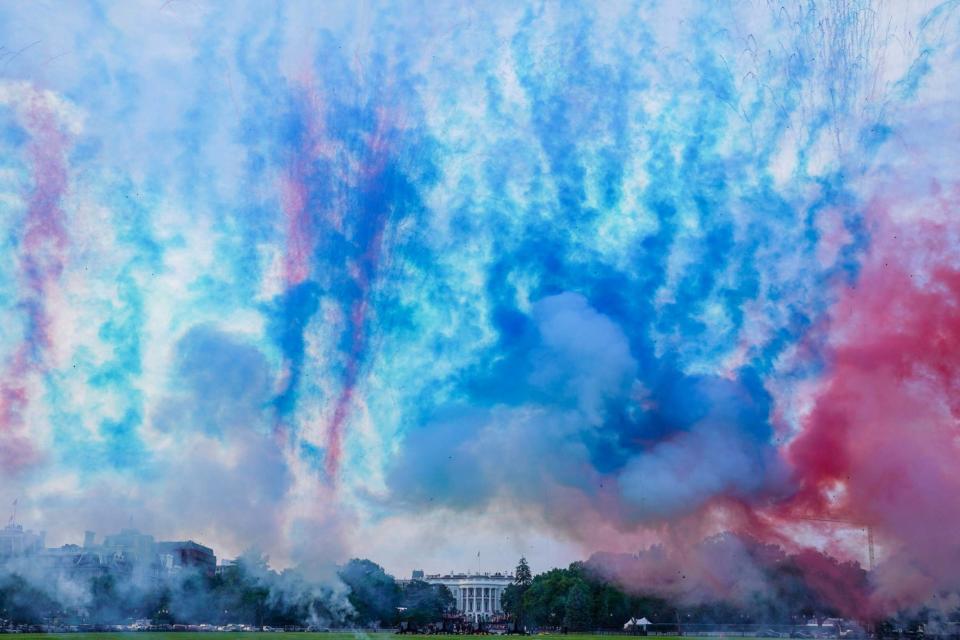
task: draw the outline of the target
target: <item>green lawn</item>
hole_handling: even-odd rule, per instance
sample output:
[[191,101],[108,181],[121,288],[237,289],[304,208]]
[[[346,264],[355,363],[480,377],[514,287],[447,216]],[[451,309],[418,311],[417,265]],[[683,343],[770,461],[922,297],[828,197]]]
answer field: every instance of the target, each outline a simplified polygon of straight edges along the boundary
[[[369,638],[373,640],[388,640],[395,635],[391,632],[368,633],[360,631],[353,633],[332,632],[328,633],[296,633],[284,634],[261,632],[121,632],[50,634],[17,634],[8,636],[8,640],[49,640],[53,638],[64,640],[356,640],[360,638]],[[620,638],[634,640],[635,636],[610,636],[583,634],[545,634],[532,637],[538,640],[616,640]],[[696,636],[686,636],[682,638],[670,636],[648,636],[652,640],[696,640]],[[463,640],[464,636],[446,635],[428,636],[440,640]],[[750,637],[730,636],[743,640],[751,640]],[[709,640],[717,640],[718,636],[713,636]]]

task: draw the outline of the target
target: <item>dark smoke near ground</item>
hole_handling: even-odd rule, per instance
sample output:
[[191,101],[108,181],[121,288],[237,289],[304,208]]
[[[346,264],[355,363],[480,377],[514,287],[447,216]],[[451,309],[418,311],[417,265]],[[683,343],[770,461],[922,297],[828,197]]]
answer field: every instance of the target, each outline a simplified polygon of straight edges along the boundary
[[0,617],[12,624],[62,623],[67,624],[117,624],[141,621],[157,624],[205,624],[296,625],[328,626],[347,623],[353,613],[341,589],[308,581],[298,570],[275,571],[269,568],[266,557],[250,552],[238,559],[236,564],[215,575],[207,575],[195,569],[160,577],[139,575],[135,572],[110,572],[84,577],[79,567],[72,575],[59,572],[38,570],[27,563],[9,565],[0,571]]
[[130,572],[110,572],[85,577],[81,566],[68,573],[38,569],[36,563],[16,562],[0,567],[0,627],[24,625],[103,625],[138,624],[143,626],[184,624],[235,625],[312,628],[390,626],[406,620],[422,624],[438,618],[454,604],[447,588],[417,580],[401,585],[378,565],[368,560],[352,560],[341,567],[335,580],[312,580],[302,571],[290,568],[279,572],[270,568],[266,557],[256,552],[248,552],[213,575],[189,568],[173,575],[147,576],[131,567]]
[[[843,562],[813,549],[788,552],[779,546],[728,533],[712,537],[693,547],[675,551],[658,545],[634,554],[596,553],[586,561],[539,573],[526,588],[508,587],[503,606],[515,621],[522,610],[522,624],[532,629],[622,629],[626,620],[643,615],[661,627],[726,624],[795,625],[841,617],[849,630],[878,630],[924,626],[929,634],[954,632],[960,619],[960,597],[954,593],[937,594],[938,606],[902,610],[892,616],[874,617],[867,606],[873,576],[854,562]],[[454,600],[447,588],[420,580],[399,581],[371,560],[353,559],[338,568],[335,580],[314,581],[297,569],[274,571],[264,555],[250,551],[212,575],[191,569],[162,577],[142,575],[133,570],[83,577],[78,566],[74,575],[42,570],[27,562],[9,563],[0,570],[0,628],[27,625],[238,625],[317,629],[351,627],[393,627],[403,623],[426,626],[454,613]]]

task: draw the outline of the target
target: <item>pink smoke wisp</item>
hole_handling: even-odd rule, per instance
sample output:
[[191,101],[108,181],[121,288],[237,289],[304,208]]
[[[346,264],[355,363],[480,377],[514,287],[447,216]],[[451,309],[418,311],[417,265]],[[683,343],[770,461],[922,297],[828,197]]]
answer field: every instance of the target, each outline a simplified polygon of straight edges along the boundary
[[27,148],[32,184],[27,195],[27,208],[23,226],[17,268],[20,292],[18,304],[26,314],[24,337],[6,363],[0,381],[0,469],[12,473],[20,472],[40,460],[40,455],[24,432],[25,426],[24,414],[30,409],[33,379],[48,370],[50,353],[54,345],[51,333],[52,313],[49,303],[50,294],[57,286],[64,266],[68,237],[62,200],[68,189],[68,173],[67,154],[70,144],[69,136],[40,92],[33,89],[18,111],[21,122],[31,137]]

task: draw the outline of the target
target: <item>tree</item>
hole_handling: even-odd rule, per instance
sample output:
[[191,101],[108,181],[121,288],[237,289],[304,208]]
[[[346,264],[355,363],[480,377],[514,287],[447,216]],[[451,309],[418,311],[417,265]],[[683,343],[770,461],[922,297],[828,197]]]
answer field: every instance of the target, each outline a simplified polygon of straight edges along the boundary
[[91,620],[96,623],[106,623],[113,622],[118,619],[117,604],[118,598],[116,586],[116,579],[111,574],[93,577],[90,582],[90,600]]
[[521,558],[516,568],[513,582],[507,586],[501,599],[502,606],[505,612],[512,617],[517,629],[524,629],[524,599],[533,581],[532,574],[525,557]]
[[551,627],[556,628],[564,624],[566,609],[566,602],[569,591],[576,582],[582,580],[578,564],[573,564],[569,569],[553,569],[537,576],[532,582],[523,597],[523,609],[525,617],[525,621],[535,626]]
[[590,587],[582,580],[578,580],[570,589],[567,595],[564,619],[564,626],[573,631],[585,631],[593,627],[592,612],[592,601]]
[[455,600],[446,585],[434,585],[421,580],[411,580],[404,588],[402,594],[400,619],[420,625],[441,620],[444,613],[455,605]]
[[58,603],[46,593],[31,584],[19,574],[8,574],[0,578],[0,618],[15,624],[22,624],[27,623],[34,624],[42,622],[60,609]]
[[350,589],[348,599],[355,611],[356,622],[363,624],[371,624],[392,625],[395,621],[401,594],[396,581],[374,562],[364,559],[351,559],[339,572],[340,577]]
[[531,570],[524,556],[521,558],[516,568],[514,580],[515,584],[522,587],[529,587],[533,581]]
[[509,616],[516,621],[518,618],[522,604],[521,600],[522,596],[521,587],[511,582],[505,589],[501,598],[501,605],[504,612]]

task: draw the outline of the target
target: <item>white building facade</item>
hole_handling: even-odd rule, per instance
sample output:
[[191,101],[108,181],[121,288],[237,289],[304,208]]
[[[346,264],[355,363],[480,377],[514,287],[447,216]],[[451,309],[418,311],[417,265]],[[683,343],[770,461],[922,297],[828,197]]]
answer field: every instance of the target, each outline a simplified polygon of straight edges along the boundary
[[458,613],[474,620],[488,620],[503,614],[502,601],[503,595],[507,586],[512,583],[512,576],[499,573],[479,573],[477,574],[466,574],[426,575],[423,579],[428,583],[445,585],[454,597]]

